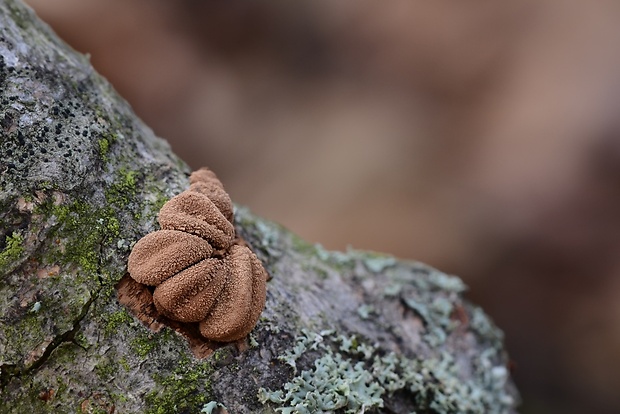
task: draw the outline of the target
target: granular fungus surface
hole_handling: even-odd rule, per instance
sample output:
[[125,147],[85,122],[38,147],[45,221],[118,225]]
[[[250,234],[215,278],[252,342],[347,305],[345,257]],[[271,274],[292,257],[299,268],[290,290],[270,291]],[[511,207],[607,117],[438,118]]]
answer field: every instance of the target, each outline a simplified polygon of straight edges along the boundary
[[146,235],[136,243],[129,257],[128,266],[129,274],[136,282],[153,287],[153,302],[158,312],[170,319],[185,323],[198,323],[200,334],[207,339],[219,342],[232,342],[245,337],[256,324],[265,304],[267,273],[256,255],[246,246],[239,243],[232,223],[233,207],[230,198],[213,172],[203,167],[190,176],[190,188],[170,200],[161,208],[158,218],[161,229]]

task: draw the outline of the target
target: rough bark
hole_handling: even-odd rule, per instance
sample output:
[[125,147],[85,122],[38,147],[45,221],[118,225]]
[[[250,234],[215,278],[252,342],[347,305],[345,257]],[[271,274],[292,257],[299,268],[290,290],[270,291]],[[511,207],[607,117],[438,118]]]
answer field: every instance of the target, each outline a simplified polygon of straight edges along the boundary
[[72,50],[18,0],[0,1],[0,172],[0,413],[118,412],[127,413],[187,413],[227,411],[234,413],[265,412],[344,412],[431,413],[435,412],[514,413],[518,395],[511,382],[500,332],[482,311],[462,298],[463,282],[419,263],[399,261],[389,256],[356,251],[330,252],[303,241],[276,224],[257,218],[241,207],[234,213],[237,232],[251,245],[270,273],[266,309],[249,338],[234,344],[217,344],[199,339],[191,327],[179,325],[158,316],[142,300],[150,298],[148,290],[141,290],[126,278],[126,260],[133,242],[156,227],[156,214],[164,201],[188,187],[188,167],[134,115],[130,108],[92,68],[87,58]]

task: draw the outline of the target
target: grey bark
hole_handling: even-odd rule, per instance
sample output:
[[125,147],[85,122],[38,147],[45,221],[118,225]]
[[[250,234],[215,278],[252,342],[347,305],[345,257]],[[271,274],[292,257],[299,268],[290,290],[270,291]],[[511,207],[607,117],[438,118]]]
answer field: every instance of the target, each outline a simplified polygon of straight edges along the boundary
[[234,344],[216,344],[198,339],[190,328],[151,317],[145,306],[140,319],[126,309],[120,288],[127,285],[126,262],[132,243],[156,227],[156,213],[164,201],[188,187],[188,167],[133,112],[89,63],[88,58],[73,51],[18,0],[0,0],[0,413],[118,412],[129,413],[265,412],[342,412],[431,413],[435,412],[514,413],[518,398],[510,377],[501,333],[481,310],[464,300],[462,281],[416,262],[399,261],[389,256],[355,251],[328,252],[238,207],[235,217],[236,228],[262,260],[270,276],[265,312],[249,338]]

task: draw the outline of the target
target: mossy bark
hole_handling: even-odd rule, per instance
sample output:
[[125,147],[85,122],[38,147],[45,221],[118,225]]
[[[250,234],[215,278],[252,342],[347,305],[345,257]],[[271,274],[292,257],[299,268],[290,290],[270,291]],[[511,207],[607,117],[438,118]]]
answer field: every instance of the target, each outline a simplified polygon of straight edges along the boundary
[[148,328],[119,303],[116,287],[126,274],[126,261],[132,243],[157,226],[155,218],[163,202],[188,187],[188,167],[140,120],[89,63],[88,58],[67,47],[32,11],[17,0],[0,0],[0,413],[120,412],[187,413],[227,411],[234,413],[335,411],[342,412],[514,412],[518,396],[509,377],[501,333],[480,310],[463,299],[461,281],[423,265],[365,252],[331,252],[304,242],[282,228],[237,208],[235,227],[261,258],[270,274],[266,310],[247,341],[210,347],[201,359],[178,329],[158,320],[156,332]]

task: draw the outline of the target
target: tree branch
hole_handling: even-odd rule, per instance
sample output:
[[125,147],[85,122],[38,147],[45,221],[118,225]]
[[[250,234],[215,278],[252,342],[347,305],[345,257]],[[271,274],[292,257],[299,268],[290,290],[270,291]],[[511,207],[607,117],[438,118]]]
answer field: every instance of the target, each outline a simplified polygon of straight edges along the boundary
[[126,275],[126,260],[133,242],[156,228],[156,215],[163,202],[188,187],[188,168],[135,114],[88,62],[88,58],[73,51],[18,0],[0,1],[0,125],[2,132],[0,150],[0,411],[19,413],[67,412],[188,413],[226,411],[237,413],[270,412],[280,407],[282,412],[342,412],[515,413],[517,394],[510,379],[501,334],[480,309],[463,300],[463,282],[417,262],[402,262],[388,256],[354,251],[330,253],[239,207],[235,213],[236,230],[256,252],[270,274],[266,307],[258,324],[248,338],[233,344],[219,344],[201,339],[192,328],[159,317],[148,304],[150,292],[130,283]]

